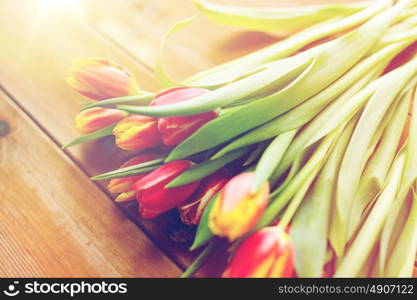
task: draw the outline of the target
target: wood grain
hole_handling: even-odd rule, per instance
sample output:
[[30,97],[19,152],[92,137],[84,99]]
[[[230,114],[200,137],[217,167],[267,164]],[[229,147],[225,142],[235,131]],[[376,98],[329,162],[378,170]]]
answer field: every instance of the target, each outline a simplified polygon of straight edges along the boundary
[[[0,40],[7,41],[0,48],[0,82],[9,93],[15,98],[17,102],[56,143],[63,145],[80,134],[73,129],[73,119],[81,107],[80,103],[87,100],[72,90],[65,82],[66,69],[74,57],[103,57],[122,64],[131,70],[139,79],[141,86],[155,90],[157,86],[154,81],[149,70],[139,62],[132,59],[117,47],[95,32],[74,13],[61,7],[39,8],[39,1],[20,1],[18,6],[15,1],[1,1],[3,13],[0,19]],[[111,138],[68,149],[68,154],[87,175],[93,175],[116,168],[130,153],[121,151],[115,147]],[[185,267],[193,260],[194,255],[189,253],[187,249],[188,245],[173,243],[169,237],[170,231],[180,224],[177,218],[163,216],[155,220],[140,220],[135,209],[121,206],[134,222],[146,230],[157,244],[177,263]]]
[[2,177],[0,184],[0,241],[0,277],[44,276],[53,277],[132,277],[179,276],[179,270],[134,224],[127,220],[108,198],[64,155],[57,146],[2,93],[0,93],[0,119],[10,124],[11,132],[6,136],[0,138],[0,166]]

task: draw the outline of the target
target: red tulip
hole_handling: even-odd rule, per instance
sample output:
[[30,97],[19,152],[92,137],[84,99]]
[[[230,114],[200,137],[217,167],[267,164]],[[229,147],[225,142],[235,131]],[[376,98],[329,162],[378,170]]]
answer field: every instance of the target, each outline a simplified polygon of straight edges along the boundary
[[230,177],[230,173],[224,169],[220,169],[220,170],[202,180],[202,182],[195,194],[190,198],[182,205],[178,208],[180,212],[180,217],[184,224],[189,225],[196,225],[198,224],[205,209],[209,202],[223,187],[227,182]]
[[209,216],[209,226],[212,232],[218,236],[227,237],[231,242],[248,232],[254,226],[261,216],[268,202],[269,190],[269,185],[266,181],[256,193],[251,192],[255,176],[253,172],[246,172],[238,175],[229,180],[219,195],[216,199]]
[[75,123],[75,127],[80,133],[85,134],[91,133],[98,130],[102,129],[115,123],[119,121],[128,115],[128,113],[120,110],[115,109],[103,108],[92,108],[80,112],[75,118],[74,123]]
[[[160,118],[158,122],[158,128],[161,133],[164,144],[168,146],[174,146],[180,143],[196,131],[196,130],[209,121],[217,117],[217,113],[213,111],[189,116],[184,116]],[[149,104],[154,106],[170,104],[189,100],[193,98],[211,92],[207,90],[198,88],[178,87],[176,88],[168,89],[156,95],[154,100]]]
[[234,254],[229,265],[223,275],[223,277],[232,278],[273,278],[294,277],[294,250],[289,235],[279,226],[268,227],[258,230],[246,239],[239,245]]
[[[131,186],[137,181],[145,176],[146,176],[146,172],[145,174],[141,174],[133,176],[112,179],[107,186],[108,191],[113,194],[121,194],[116,198],[116,202],[122,202],[135,199],[136,192],[131,189]],[[159,156],[155,154],[149,153],[144,153],[146,154],[141,154],[134,157],[128,160],[119,167],[119,169],[135,165],[149,161],[157,159]]]
[[100,100],[137,94],[139,90],[136,80],[130,72],[122,66],[107,60],[91,58],[81,58],[77,59],[74,59],[71,66],[68,70],[69,75],[66,79],[67,83],[77,91],[85,96],[95,100]]
[[126,150],[139,150],[153,148],[161,145],[162,143],[161,137],[157,127],[157,119],[151,117],[134,114],[127,117],[120,121],[113,130],[113,134],[115,138],[116,145],[120,148]]
[[166,185],[193,165],[192,162],[185,160],[178,160],[166,164],[155,170],[139,180],[131,187],[137,191],[137,200],[139,204],[139,212],[142,217],[147,218],[152,218],[157,216],[162,213],[180,205],[196,190],[200,182],[200,180],[195,181],[186,185],[168,189]]

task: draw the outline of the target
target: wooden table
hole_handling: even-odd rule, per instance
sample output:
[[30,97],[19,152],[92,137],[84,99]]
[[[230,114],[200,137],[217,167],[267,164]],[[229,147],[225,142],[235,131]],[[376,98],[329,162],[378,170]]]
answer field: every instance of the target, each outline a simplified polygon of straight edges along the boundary
[[[117,206],[103,188],[105,183],[93,183],[88,176],[116,168],[127,155],[116,149],[110,138],[61,151],[60,147],[78,135],[73,126],[73,119],[84,100],[64,82],[65,71],[74,57],[103,57],[124,65],[134,73],[143,89],[158,90],[152,71],[160,38],[175,21],[196,14],[193,6],[187,0],[0,0],[0,120],[9,123],[11,132],[0,140],[0,277],[176,277],[196,255],[187,251],[188,243],[175,243],[170,237],[174,230],[188,230],[181,226],[176,216],[171,213],[150,221],[140,220],[135,210],[128,206]],[[210,23],[201,16],[192,26],[174,35],[168,44],[166,56],[168,67],[173,76],[180,79],[211,66],[274,42],[277,38],[266,34],[247,32]],[[317,3],[324,1],[230,0],[217,2],[234,4],[241,3],[264,5],[277,4]],[[201,271],[198,276],[213,276],[221,270],[221,264],[210,264],[212,266]]]

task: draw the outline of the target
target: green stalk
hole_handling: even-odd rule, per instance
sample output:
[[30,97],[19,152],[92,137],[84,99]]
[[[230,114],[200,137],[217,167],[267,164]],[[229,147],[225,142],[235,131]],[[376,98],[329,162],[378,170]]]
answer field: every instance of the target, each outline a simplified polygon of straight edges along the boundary
[[227,164],[243,156],[248,153],[250,149],[248,148],[242,148],[232,152],[216,160],[209,160],[201,163],[191,168],[183,173],[177,177],[165,187],[170,188],[181,186],[197,180],[205,177],[213,173],[222,168]]
[[399,227],[395,221],[395,219],[400,212],[406,197],[413,185],[417,179],[417,107],[416,103],[417,95],[417,91],[414,86],[413,97],[413,103],[411,113],[412,117],[409,130],[409,134],[405,148],[407,152],[405,165],[403,174],[402,175],[402,186],[397,207],[392,213],[384,227],[383,233],[381,238],[380,249],[379,274],[385,274],[385,263],[394,245],[397,241]]
[[[389,170],[397,152],[401,136],[403,130],[407,117],[411,98],[409,94],[400,98],[399,105],[393,105],[391,109],[395,112],[393,117],[385,116],[384,117],[388,124],[382,135],[381,139],[377,138],[378,146],[374,153],[375,145],[367,150],[371,153],[366,155],[367,158],[372,153],[372,157],[369,160],[367,159],[366,167],[360,179],[360,186],[352,204],[352,211],[349,218],[348,233],[348,240],[353,236],[363,217],[363,212],[371,200],[375,198],[382,188],[385,182]],[[384,128],[385,126],[379,126]]]
[[401,234],[389,259],[387,263],[386,270],[383,276],[390,277],[413,277],[413,271],[417,250],[417,195],[413,189],[413,199],[412,204],[407,221]]
[[383,76],[377,89],[368,102],[359,120],[352,137],[339,171],[336,199],[337,213],[335,218],[337,226],[332,226],[331,236],[332,244],[336,253],[339,257],[343,254],[343,250],[347,242],[349,225],[348,222],[350,214],[352,210],[352,204],[358,189],[361,176],[366,164],[367,157],[366,153],[371,143],[377,129],[389,108],[397,97],[400,92],[417,72],[417,58],[402,67],[395,70]]
[[261,228],[273,222],[279,213],[288,203],[297,192],[302,185],[314,174],[318,173],[327,157],[335,141],[342,131],[343,127],[340,127],[330,134],[322,141],[317,149],[312,156],[296,176],[291,181],[288,185],[277,197],[272,200],[254,230]]
[[117,108],[133,113],[159,117],[165,117],[187,115],[191,115],[209,111],[231,104],[243,98],[255,97],[264,94],[268,94],[281,89],[287,85],[301,74],[312,62],[312,58],[305,56],[297,56],[283,59],[273,63],[273,65],[263,68],[260,71],[242,79],[208,93],[198,96],[186,101],[160,106],[144,106],[118,105]]
[[254,183],[252,188],[252,192],[256,193],[263,183],[268,180],[273,173],[274,169],[278,166],[286,150],[296,134],[297,130],[292,130],[279,135],[278,135],[264,151],[257,164],[255,171],[255,176]]
[[107,136],[111,136],[112,134],[113,129],[115,126],[115,124],[109,126],[86,135],[81,136],[62,146],[61,148],[63,149],[89,141],[96,140]]
[[138,164],[122,168],[112,171],[104,173],[91,177],[92,180],[101,180],[117,178],[125,177],[129,176],[148,172],[153,170],[160,166],[161,164],[164,160],[164,158],[159,158],[161,159],[157,159]]
[[368,217],[348,250],[337,267],[334,277],[353,277],[357,275],[377,240],[387,216],[388,215],[398,191],[401,183],[401,174],[403,171],[405,160],[405,154],[403,151],[397,158],[390,173],[387,184],[378,198]]
[[343,131],[335,146],[317,178],[312,189],[295,215],[291,225],[291,229],[290,233],[294,244],[295,252],[295,264],[298,277],[321,277],[326,260],[329,227],[330,221],[332,200],[334,196],[334,188],[339,167],[352,132],[356,123],[356,119],[352,119]]
[[187,269],[182,275],[181,278],[188,278],[190,277],[203,266],[204,266],[211,257],[215,255],[218,250],[219,252],[219,248],[224,241],[216,239],[212,241],[211,241],[207,247],[202,251],[196,259]]
[[118,105],[124,104],[137,105],[147,105],[151,102],[154,97],[154,93],[145,93],[147,94],[134,95],[116,98],[113,98],[99,101],[92,103],[90,103],[81,108],[81,111],[96,107],[103,107],[114,108]]

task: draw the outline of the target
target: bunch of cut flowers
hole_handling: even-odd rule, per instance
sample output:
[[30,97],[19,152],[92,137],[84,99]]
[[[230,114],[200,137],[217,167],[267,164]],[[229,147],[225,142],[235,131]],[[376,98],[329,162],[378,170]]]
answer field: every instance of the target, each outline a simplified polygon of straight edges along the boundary
[[98,59],[75,59],[66,80],[75,90],[94,101],[84,105],[75,119],[75,128],[84,135],[69,143],[66,147],[108,136],[114,136],[114,143],[123,151],[130,151],[132,157],[116,170],[94,176],[92,180],[110,180],[107,188],[117,202],[136,202],[141,218],[153,218],[170,210],[178,210],[183,223],[197,228],[191,250],[201,249],[201,254],[182,276],[191,276],[221,249],[230,256],[222,277],[411,277],[416,274],[417,230],[417,76],[417,0],[378,1],[276,8],[252,8],[214,4],[206,1],[193,0],[200,13],[215,22],[257,31],[290,33],[286,38],[247,55],[196,74],[178,83],[166,73],[162,58],[164,44],[171,34],[189,25],[192,18],[177,23],[162,39],[159,59],[155,68],[156,77],[164,88],[156,93],[140,90],[136,79],[127,69],[110,61]]

